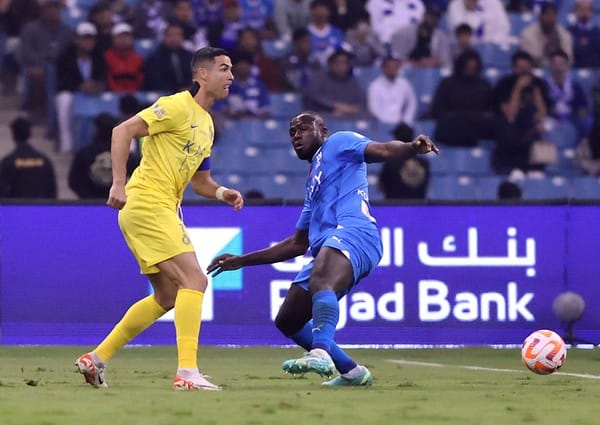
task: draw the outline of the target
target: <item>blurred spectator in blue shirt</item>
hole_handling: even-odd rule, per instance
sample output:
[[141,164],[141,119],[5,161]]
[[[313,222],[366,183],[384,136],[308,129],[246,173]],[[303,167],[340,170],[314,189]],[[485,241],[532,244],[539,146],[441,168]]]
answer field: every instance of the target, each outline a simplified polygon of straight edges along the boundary
[[327,57],[336,49],[340,48],[344,42],[344,34],[340,29],[331,25],[330,21],[331,13],[330,4],[325,0],[314,0],[311,4],[311,21],[307,27],[312,37],[312,52],[320,61],[324,65],[327,61]]
[[293,44],[291,53],[283,59],[282,68],[285,76],[288,89],[298,92],[303,91],[307,86],[312,74],[321,67],[312,53],[311,45],[312,39],[309,31],[305,28],[299,28],[294,31],[293,38]]
[[272,18],[274,5],[271,0],[238,0],[241,8],[241,19],[245,24],[247,26],[261,32],[266,28],[270,28],[274,35],[275,30]]
[[191,70],[190,66],[193,54],[187,50],[183,48],[184,32],[182,27],[177,23],[172,23],[168,24],[164,31],[161,44],[149,55],[144,64],[144,90],[157,91],[171,94],[188,87],[191,81]]
[[193,52],[207,45],[205,30],[196,24],[192,7],[192,4],[190,0],[175,0],[173,4],[173,10],[170,20],[179,25],[183,30],[183,43],[182,47],[192,52]]
[[268,91],[265,85],[258,76],[252,76],[252,69],[254,62],[252,55],[245,53],[233,57],[233,71],[235,79],[230,87],[229,94],[227,100],[227,113],[230,117],[239,118],[245,118],[264,117],[269,114],[270,100]]
[[222,19],[222,0],[191,0],[196,24],[203,27],[207,27],[216,23]]
[[600,29],[593,21],[593,13],[594,15],[592,0],[577,0],[575,8],[575,23],[568,28],[573,38],[574,68],[589,68],[600,67]]
[[223,0],[223,19],[209,26],[207,33],[207,38],[210,45],[213,46],[223,48],[231,52],[235,50],[238,40],[238,32],[245,27],[245,23],[241,20],[241,9],[238,0]]
[[151,39],[158,40],[162,34],[166,25],[166,20],[171,12],[170,2],[162,0],[141,0],[137,6],[133,9],[132,18],[133,34],[136,39]]

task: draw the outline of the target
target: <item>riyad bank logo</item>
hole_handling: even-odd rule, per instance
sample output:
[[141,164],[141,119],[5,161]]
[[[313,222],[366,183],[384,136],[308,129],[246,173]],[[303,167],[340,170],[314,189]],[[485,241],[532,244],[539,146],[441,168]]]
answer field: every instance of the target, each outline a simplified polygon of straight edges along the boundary
[[[229,253],[237,255],[242,254],[243,244],[243,232],[241,227],[189,227],[187,230],[190,238],[195,250],[198,261],[204,271],[207,266],[214,257],[224,253]],[[202,321],[213,321],[214,314],[213,291],[240,291],[243,287],[242,270],[236,270],[223,273],[214,278],[208,276],[209,282],[208,287],[204,295],[202,314]],[[159,319],[161,321],[174,321],[174,310],[171,310]],[[152,289],[150,285],[150,293],[152,293]]]

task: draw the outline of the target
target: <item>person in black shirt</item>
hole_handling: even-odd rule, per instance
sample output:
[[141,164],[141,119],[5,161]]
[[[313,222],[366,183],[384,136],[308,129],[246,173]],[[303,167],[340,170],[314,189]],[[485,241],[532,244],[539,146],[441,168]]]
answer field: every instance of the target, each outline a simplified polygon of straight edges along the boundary
[[31,135],[31,123],[27,118],[19,117],[11,122],[10,127],[16,148],[0,162],[0,197],[11,198],[56,198],[57,192],[54,168],[49,158],[29,144],[29,139]]
[[[69,177],[69,185],[79,198],[106,198],[112,183],[112,165],[110,153],[112,129],[119,123],[119,119],[107,113],[101,113],[95,119],[95,134],[92,144],[84,147],[76,153],[70,168]],[[127,175],[130,176],[137,163],[135,155],[130,155],[127,164]]]

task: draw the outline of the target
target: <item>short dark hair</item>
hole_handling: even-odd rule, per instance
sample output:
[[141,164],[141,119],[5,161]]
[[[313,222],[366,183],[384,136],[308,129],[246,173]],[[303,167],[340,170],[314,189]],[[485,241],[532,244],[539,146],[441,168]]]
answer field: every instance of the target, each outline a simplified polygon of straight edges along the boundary
[[473,33],[473,29],[472,28],[469,24],[465,23],[462,23],[456,27],[455,30],[455,35],[464,34],[469,34],[469,35]]
[[315,124],[319,126],[327,133],[328,130],[322,117],[317,113],[313,111],[303,111],[291,119],[290,124],[291,128],[293,121],[300,121],[306,123],[310,123],[314,122]]
[[130,116],[135,114],[140,111],[140,103],[136,97],[132,94],[128,94],[122,96],[119,100],[119,112],[123,115]]
[[208,61],[215,63],[215,57],[222,56],[229,56],[229,53],[225,49],[208,46],[196,51],[193,55],[191,63],[191,67],[192,73],[196,72],[198,68],[200,68],[202,63]]
[[303,38],[311,36],[309,30],[305,27],[301,27],[294,30],[292,37],[292,39],[294,42],[298,41]]
[[327,8],[331,13],[331,7],[330,3],[326,0],[313,0],[310,4],[310,10],[311,10],[315,8],[321,6]]
[[540,6],[540,10],[539,14],[541,15],[546,13],[549,11],[551,11],[555,13],[555,14],[558,12],[555,4],[550,2],[542,2]]
[[498,187],[497,195],[498,199],[522,199],[522,191],[520,187],[516,184],[510,181],[506,180],[501,183]]
[[528,53],[522,50],[517,50],[511,57],[511,62],[512,66],[514,66],[518,60],[526,60],[532,64],[534,63],[533,57]]
[[25,117],[21,116],[14,119],[10,124],[11,131],[14,142],[21,143],[27,142],[31,135],[31,123],[29,119]]
[[414,129],[406,123],[402,122],[397,124],[391,132],[392,136],[397,140],[408,142],[414,140]]

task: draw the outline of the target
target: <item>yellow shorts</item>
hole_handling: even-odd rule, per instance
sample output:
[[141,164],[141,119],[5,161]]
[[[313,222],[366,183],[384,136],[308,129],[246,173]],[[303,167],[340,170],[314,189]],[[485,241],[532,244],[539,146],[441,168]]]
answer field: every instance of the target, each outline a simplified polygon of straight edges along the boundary
[[184,224],[180,218],[176,206],[170,207],[153,199],[135,196],[129,196],[124,208],[119,212],[118,219],[119,225],[129,247],[139,263],[142,274],[152,274],[160,272],[156,264],[183,253],[195,251]]

